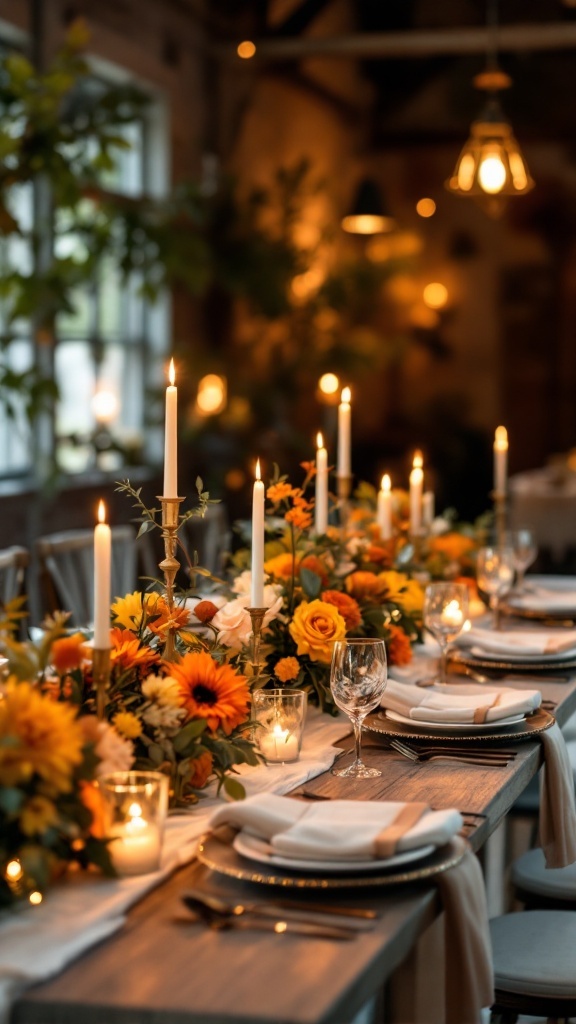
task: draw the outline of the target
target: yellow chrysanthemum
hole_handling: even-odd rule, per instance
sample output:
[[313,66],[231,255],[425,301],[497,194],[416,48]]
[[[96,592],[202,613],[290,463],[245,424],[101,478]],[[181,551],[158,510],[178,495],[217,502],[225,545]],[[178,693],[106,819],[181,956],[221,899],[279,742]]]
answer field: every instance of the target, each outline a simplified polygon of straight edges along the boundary
[[411,579],[405,574],[391,570],[379,573],[378,578],[382,586],[382,598],[398,604],[409,614],[422,614],[424,598],[423,587],[415,580]]
[[8,685],[4,700],[0,701],[0,785],[17,786],[37,774],[56,792],[66,792],[70,790],[73,770],[82,760],[83,734],[72,706],[56,702],[42,695],[28,683],[16,683],[11,681]]
[[142,726],[140,720],[131,712],[119,712],[113,719],[113,724],[117,731],[124,737],[128,739],[134,739],[141,735],[142,731]]
[[346,634],[346,622],[334,605],[320,600],[315,600],[311,602],[303,602],[297,606],[292,621],[289,626],[290,633],[297,645],[297,655],[306,654],[313,660],[330,663],[334,641],[343,639]]
[[281,682],[288,682],[293,680],[298,676],[300,669],[299,661],[294,657],[284,657],[277,662],[274,668],[274,673]]
[[22,832],[28,836],[40,835],[48,828],[56,823],[58,819],[58,812],[53,802],[46,797],[39,795],[35,795],[25,802],[19,814],[19,825]]

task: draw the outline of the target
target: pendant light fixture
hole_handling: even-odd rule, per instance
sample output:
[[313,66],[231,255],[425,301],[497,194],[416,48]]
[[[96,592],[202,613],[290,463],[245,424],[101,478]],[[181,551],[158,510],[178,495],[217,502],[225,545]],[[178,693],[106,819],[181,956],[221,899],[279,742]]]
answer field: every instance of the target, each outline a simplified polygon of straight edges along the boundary
[[497,66],[497,0],[491,0],[488,21],[490,32],[490,43],[485,70],[473,79],[474,87],[487,93],[486,104],[479,118],[472,124],[470,136],[459,156],[453,175],[446,183],[447,189],[457,195],[479,197],[490,214],[498,216],[503,206],[502,197],[519,196],[527,193],[533,188],[534,184],[511,127],[500,107],[498,93],[512,84],[512,79]]
[[343,218],[341,223],[342,229],[349,233],[364,235],[370,235],[392,231],[396,226],[396,222],[385,209],[381,191],[376,181],[371,178],[364,178],[358,185],[351,209]]

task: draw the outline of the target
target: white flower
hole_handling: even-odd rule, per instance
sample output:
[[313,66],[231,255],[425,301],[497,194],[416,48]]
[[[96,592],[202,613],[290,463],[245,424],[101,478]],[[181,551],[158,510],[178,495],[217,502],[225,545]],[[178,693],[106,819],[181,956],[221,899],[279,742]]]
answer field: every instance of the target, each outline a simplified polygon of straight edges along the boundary
[[149,725],[156,729],[162,730],[165,732],[174,732],[179,729],[182,720],[186,714],[187,709],[168,705],[152,704],[142,712],[142,719]]
[[121,737],[115,729],[107,722],[99,722],[96,727],[98,737],[95,747],[95,752],[100,761],[97,770],[97,775],[102,775],[117,771],[126,771],[131,768],[134,760],[134,747],[132,742]]
[[150,701],[163,706],[179,707],[182,703],[182,697],[179,685],[176,679],[170,676],[162,677],[151,674],[142,683],[141,687],[143,695]]
[[251,592],[251,581],[252,575],[251,570],[245,570],[237,576],[232,587],[233,592],[242,597],[250,598]]
[[441,516],[437,516],[432,522],[430,529],[430,533],[434,536],[438,536],[448,532],[452,529],[452,524],[449,520],[444,518]]
[[369,542],[365,538],[359,537],[351,537],[346,543],[345,547],[346,551],[351,557],[355,557],[369,546]]
[[219,610],[212,620],[212,624],[219,634],[218,639],[221,644],[235,649],[239,649],[248,642],[252,632],[251,618],[247,609],[249,602],[249,597],[240,597],[228,602]]

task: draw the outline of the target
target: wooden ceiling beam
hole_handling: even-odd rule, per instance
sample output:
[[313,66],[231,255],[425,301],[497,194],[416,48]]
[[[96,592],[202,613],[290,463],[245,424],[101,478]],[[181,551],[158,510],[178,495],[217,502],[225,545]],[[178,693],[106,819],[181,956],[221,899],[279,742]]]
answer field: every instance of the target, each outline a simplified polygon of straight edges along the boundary
[[[271,62],[297,60],[313,57],[368,59],[398,59],[485,53],[492,40],[490,29],[478,27],[384,33],[354,33],[344,36],[272,38],[256,40],[256,60]],[[498,29],[498,50],[527,52],[576,48],[576,22],[562,22],[504,25]],[[228,45],[220,43],[215,46],[215,53],[221,57],[236,57],[236,42]]]

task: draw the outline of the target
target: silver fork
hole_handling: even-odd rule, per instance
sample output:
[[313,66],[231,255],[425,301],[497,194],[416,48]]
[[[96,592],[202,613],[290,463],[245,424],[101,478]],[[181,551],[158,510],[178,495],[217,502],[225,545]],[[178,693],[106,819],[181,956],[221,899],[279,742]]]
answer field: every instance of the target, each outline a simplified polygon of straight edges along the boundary
[[435,749],[431,749],[420,751],[406,745],[395,739],[390,740],[390,746],[403,756],[415,762],[422,762],[436,760],[446,760],[464,764],[470,764],[488,767],[505,767],[509,763],[510,755],[496,752],[484,753],[472,751],[468,754],[462,750],[457,753],[439,751]]

